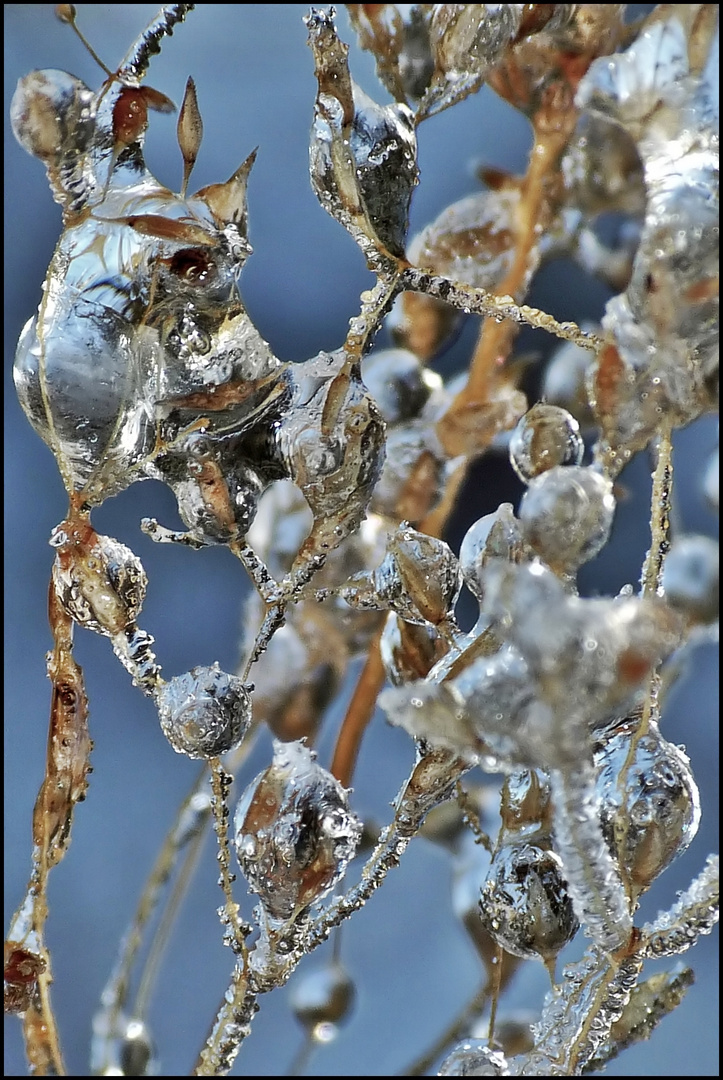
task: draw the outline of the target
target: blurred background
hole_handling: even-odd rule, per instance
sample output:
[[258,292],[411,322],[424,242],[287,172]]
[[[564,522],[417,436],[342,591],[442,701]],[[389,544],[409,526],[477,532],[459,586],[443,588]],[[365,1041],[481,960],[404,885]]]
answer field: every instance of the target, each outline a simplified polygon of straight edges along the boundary
[[[316,87],[301,5],[202,5],[179,27],[152,64],[148,82],[180,104],[188,75],[195,77],[205,136],[190,188],[225,180],[256,145],[260,148],[249,187],[249,235],[255,251],[240,280],[245,305],[279,358],[298,361],[340,344],[371,278],[353,241],[319,206],[308,182],[308,136]],[[51,454],[29,426],[14,395],[11,369],[18,335],[39,304],[42,283],[60,228],[60,209],[51,199],[43,167],[16,144],[7,118],[17,78],[35,68],[62,67],[97,88],[103,76],[69,28],[55,20],[53,4],[6,4],[5,18],[5,926],[22,897],[30,869],[31,813],[43,775],[49,696],[44,657],[51,644],[46,615],[50,529],[65,516],[67,500]],[[173,754],[160,731],[153,706],[133,687],[104,638],[78,631],[76,653],[87,679],[94,769],[87,801],[76,810],[71,850],[51,876],[48,939],[54,959],[53,997],[70,1074],[86,1075],[92,1016],[148,871],[177,807],[196,775],[196,764]],[[377,895],[343,930],[341,952],[358,991],[354,1013],[334,1043],[317,1051],[307,1069],[313,1075],[389,1075],[402,1071],[457,1014],[478,986],[482,968],[449,903],[451,858],[440,848],[418,838]],[[94,516],[95,528],[128,544],[143,560],[151,584],[140,624],[155,636],[157,654],[167,676],[216,661],[229,671],[238,662],[245,581],[240,566],[225,549],[192,550],[152,544],[138,529],[143,515],[179,528],[173,495],[158,483],[145,482],[108,501]],[[189,1071],[227,983],[232,957],[221,945],[215,845],[208,842],[197,877],[174,931],[149,1016],[165,1076]],[[419,137],[420,184],[413,197],[411,235],[461,197],[479,190],[475,165],[524,172],[531,139],[527,121],[486,90],[421,126]],[[670,905],[718,846],[717,649],[708,644],[697,649],[665,708],[663,734],[686,746],[701,793],[703,818],[698,837],[644,898],[642,918]],[[696,983],[675,1013],[663,1021],[650,1043],[631,1048],[607,1068],[610,1075],[718,1075],[717,932],[682,959],[696,970]],[[628,496],[620,501],[612,542],[580,577],[586,594],[614,594],[627,582],[636,585],[649,539],[650,460],[640,454],[619,479]],[[354,809],[382,824],[413,759],[412,742],[378,715],[365,737],[355,782]],[[717,535],[717,521],[703,500],[700,478],[717,439],[714,419],[706,417],[676,436],[675,508],[682,530]],[[283,1075],[304,1040],[284,990],[266,998],[235,1069],[238,1074]],[[540,272],[529,301],[561,319],[599,319],[610,291],[563,259]],[[446,537],[456,550],[467,526],[505,500],[516,504],[523,490],[502,453],[490,453],[474,467]],[[157,7],[149,4],[79,5],[79,24],[105,63],[114,68]],[[173,118],[153,114],[146,146],[149,168],[168,186],[178,189],[182,171]],[[503,1008],[538,1010],[549,983],[542,965],[528,964],[519,972]],[[337,20],[357,82],[376,100],[387,101],[368,56],[359,52],[343,8]],[[357,665],[321,730],[320,762],[328,765],[338,724],[359,670]],[[5,1076],[27,1073],[18,1021],[6,1019]],[[478,328],[472,318],[438,366],[445,373],[466,365]],[[522,331],[517,349],[547,355],[556,343],[538,331]],[[270,762],[269,739],[263,738],[241,777],[244,783]],[[564,956],[580,955],[580,935]]]

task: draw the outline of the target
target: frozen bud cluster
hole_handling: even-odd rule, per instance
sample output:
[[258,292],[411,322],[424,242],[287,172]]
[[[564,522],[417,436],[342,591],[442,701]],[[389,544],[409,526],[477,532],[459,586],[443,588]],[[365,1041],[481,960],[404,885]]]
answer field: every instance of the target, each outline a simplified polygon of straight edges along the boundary
[[557,466],[572,465],[579,466],[582,460],[584,447],[577,420],[566,410],[553,405],[537,403],[521,418],[511,435],[509,446],[510,461],[516,473],[524,483],[528,483],[535,477]]
[[[625,52],[596,60],[580,83],[576,97],[577,106],[615,122],[632,138],[643,165],[646,201],[643,227],[627,290],[609,300],[602,323],[607,341],[589,381],[590,398],[602,433],[598,452],[611,471],[619,471],[635,450],[647,445],[665,421],[669,426],[683,425],[717,406],[718,354],[719,164],[718,141],[718,61],[717,28],[714,9],[683,7],[657,8]],[[696,10],[704,14],[700,25],[696,25]]]
[[593,469],[577,465],[554,467],[531,480],[520,505],[519,516],[524,538],[546,563],[556,569],[573,572],[599,552],[608,540],[615,510],[612,481]]
[[349,808],[348,793],[332,775],[316,763],[313,752],[301,741],[285,743],[274,740],[274,762],[248,786],[237,805],[234,818],[235,843],[240,864],[251,889],[258,894],[268,917],[279,923],[291,922],[312,903],[324,897],[341,878],[354,855],[361,836],[362,824]]
[[605,737],[594,753],[603,833],[612,853],[626,869],[626,874],[636,895],[644,891],[674,858],[686,850],[697,831],[700,820],[699,796],[687,756],[681,749],[666,741],[652,721],[646,734],[638,735],[635,724],[624,724]]
[[162,730],[175,751],[193,758],[209,759],[223,754],[239,745],[248,727],[251,717],[251,703],[248,689],[240,678],[226,674],[215,664],[210,667],[199,666],[161,686],[157,693],[157,703]]

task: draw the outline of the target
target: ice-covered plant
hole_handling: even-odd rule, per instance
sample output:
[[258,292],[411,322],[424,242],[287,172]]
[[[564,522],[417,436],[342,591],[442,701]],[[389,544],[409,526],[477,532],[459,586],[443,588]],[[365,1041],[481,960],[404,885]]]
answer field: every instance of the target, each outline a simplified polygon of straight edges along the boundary
[[[150,1002],[162,955],[206,832],[215,832],[227,974],[193,1067],[197,1075],[228,1074],[271,995],[289,983],[289,1002],[307,1035],[290,1071],[301,1073],[313,1048],[333,1040],[355,1004],[355,965],[341,959],[340,929],[366,907],[419,835],[444,848],[454,884],[451,907],[485,969],[476,995],[446,1026],[418,1035],[406,1075],[573,1075],[598,1070],[675,1009],[693,977],[689,968],[646,971],[646,962],[684,952],[718,920],[718,858],[710,855],[689,886],[652,921],[643,914],[647,891],[696,835],[704,808],[687,754],[666,738],[666,703],[696,645],[712,640],[717,618],[718,552],[711,538],[679,529],[673,495],[674,433],[718,409],[718,5],[661,5],[631,20],[622,5],[382,5],[346,5],[349,23],[381,83],[376,100],[361,89],[333,8],[311,8],[304,19],[317,90],[309,96],[311,187],[320,205],[356,242],[370,276],[342,343],[295,362],[277,356],[244,300],[257,152],[244,147],[227,181],[192,185],[201,150],[203,89],[188,78],[177,120],[180,190],[167,188],[147,165],[144,143],[155,114],[174,111],[172,99],[149,84],[154,58],[195,5],[165,5],[97,89],[56,68],[22,77],[10,106],[15,138],[44,164],[63,222],[38,309],[21,332],[12,373],[24,413],[56,459],[68,506],[50,538],[51,711],[45,775],[34,807],[30,883],[9,924],[5,948],[5,1010],[18,1015],[32,1072],[65,1074],[53,984],[51,877],[84,813],[91,814],[89,696],[74,651],[75,626],[102,637],[158,717],[171,771],[184,755],[203,763],[163,842],[94,1013],[89,1064],[94,1075],[149,1075],[162,1069],[164,1046],[155,1047]],[[132,548],[96,528],[108,501],[144,479],[173,494],[182,530],[144,516],[145,538],[186,549],[181,586],[193,580],[195,552],[220,547],[235,556],[253,586],[243,605],[243,643],[234,671],[200,661],[174,676],[143,623],[150,578]],[[533,142],[525,175],[481,168],[482,185],[409,234],[428,121],[468,101],[485,86],[529,121]],[[619,512],[622,470],[643,454],[653,459],[648,546],[636,586],[590,596],[580,572],[608,546]],[[563,254],[609,288],[600,324],[586,329],[526,303],[538,270]],[[388,720],[414,757],[382,826],[365,809],[359,775],[374,730]],[[449,526],[461,493],[502,454],[525,489],[517,506],[503,500],[472,517],[458,546]],[[506,1009],[528,959],[544,961],[554,985],[530,1021]],[[465,315],[479,324],[462,371],[445,373],[443,357]],[[560,339],[545,365],[520,353],[521,326]],[[58,5],[56,15],[77,30],[74,5]],[[332,937],[315,969],[304,958]],[[385,775],[381,756],[366,767]]]

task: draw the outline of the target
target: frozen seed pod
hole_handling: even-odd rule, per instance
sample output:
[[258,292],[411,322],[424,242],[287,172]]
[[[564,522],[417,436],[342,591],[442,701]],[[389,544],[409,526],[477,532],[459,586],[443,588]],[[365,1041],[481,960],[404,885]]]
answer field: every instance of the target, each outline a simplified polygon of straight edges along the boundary
[[502,1051],[494,1049],[489,1045],[489,1041],[469,1038],[461,1042],[445,1057],[438,1070],[437,1076],[506,1076],[510,1075],[506,1059]]
[[326,1043],[335,1038],[341,1023],[348,1017],[354,1002],[355,992],[352,980],[346,969],[339,961],[334,960],[324,966],[300,973],[292,983],[290,991],[290,1004],[296,1018],[317,1041]]
[[122,632],[134,622],[141,609],[147,586],[147,579],[141,563],[131,550],[113,538],[97,534],[84,518],[79,522],[64,522],[54,530],[50,542],[56,551],[52,574],[56,592],[67,614],[79,625],[107,636],[114,636]]
[[[569,412],[586,428],[595,422],[589,403],[587,391],[588,374],[594,363],[593,353],[573,342],[562,342],[552,354],[544,371],[540,395],[548,404],[557,406]],[[582,322],[580,328],[587,332],[599,334],[600,328],[598,324]]]
[[557,466],[580,465],[584,450],[584,444],[580,435],[578,422],[568,411],[553,405],[537,403],[521,418],[511,435],[509,446],[510,461],[517,475],[526,484],[535,477]]
[[348,46],[339,40],[333,20],[334,12],[313,8],[305,20],[313,53],[318,87],[310,147],[310,171],[312,186],[323,208],[349,231],[368,257],[381,248],[395,257],[403,257],[412,189],[418,181],[414,116],[405,104],[377,105],[352,81],[348,66]]
[[412,421],[390,429],[386,439],[386,455],[380,478],[374,490],[371,505],[372,512],[396,521],[401,519],[414,523],[420,523],[439,501],[444,488],[444,462],[436,440],[426,422]]
[[274,762],[250,784],[237,804],[234,820],[235,841],[239,862],[252,891],[259,895],[268,917],[280,924],[291,921],[311,904],[325,896],[341,878],[354,855],[362,833],[362,823],[349,809],[348,793],[332,775],[316,763],[313,752],[301,741],[285,743],[274,740]]
[[665,560],[662,575],[662,585],[667,602],[686,616],[693,622],[707,624],[718,618],[719,610],[719,547],[716,541],[704,535],[688,535],[674,539]]
[[390,540],[388,555],[374,575],[375,585],[380,596],[407,621],[415,623],[428,622],[435,625],[447,619],[458,598],[462,581],[457,559],[445,542],[418,531],[402,523]]
[[389,537],[386,555],[379,567],[370,574],[360,574],[352,578],[339,592],[351,607],[379,609],[391,609],[408,622],[421,625],[427,623],[437,625],[447,620],[458,598],[462,582],[458,561],[445,542],[417,531],[404,522]]
[[612,481],[593,469],[577,465],[555,467],[532,480],[520,504],[519,517],[524,538],[547,564],[556,569],[572,572],[596,555],[608,541],[615,510],[615,499],[612,492]]
[[175,677],[157,691],[157,703],[162,730],[176,752],[185,754],[192,758],[209,759],[223,754],[239,745],[248,727],[251,717],[251,701],[248,690],[240,678],[226,674],[215,664],[210,667],[195,667],[188,673]]
[[579,925],[568,890],[559,856],[549,848],[549,841],[541,838],[537,842],[517,841],[501,846],[493,857],[486,880],[482,886],[479,907],[482,923],[497,943],[512,954],[525,958],[539,958],[549,962],[576,935]]
[[611,851],[623,867],[637,895],[646,889],[674,858],[686,850],[697,831],[700,820],[699,796],[687,756],[682,750],[664,739],[656,725],[651,723],[649,731],[638,739],[633,724],[625,724],[613,732],[596,751],[594,756],[603,835]]
[[380,653],[387,677],[393,686],[400,686],[406,683],[425,678],[445,652],[445,646],[437,631],[428,624],[414,624],[403,620],[394,612],[389,611],[380,640]]
[[438,390],[441,385],[441,379],[437,374],[426,369],[414,353],[405,348],[378,350],[362,362],[362,380],[374,399],[385,422],[391,425],[415,419],[421,413],[433,390]]
[[91,1044],[91,1063],[92,1075],[129,1077],[158,1075],[159,1063],[153,1041],[146,1023],[138,1017],[128,1017],[124,1013],[102,1007],[93,1018],[93,1034]]
[[515,563],[521,561],[526,550],[519,523],[514,514],[511,503],[502,503],[495,512],[482,517],[469,528],[461,543],[459,558],[460,568],[466,585],[478,600],[482,600],[483,590],[483,570],[489,559],[494,557],[503,558]]

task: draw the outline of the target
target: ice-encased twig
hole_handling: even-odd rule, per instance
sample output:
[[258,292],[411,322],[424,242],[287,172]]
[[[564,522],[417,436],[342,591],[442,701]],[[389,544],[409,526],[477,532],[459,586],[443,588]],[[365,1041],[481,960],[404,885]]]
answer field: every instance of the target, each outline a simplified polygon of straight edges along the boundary
[[608,1037],[611,1027],[620,1017],[628,1002],[643,964],[643,952],[638,948],[619,961],[608,958],[597,945],[592,945],[580,961],[564,968],[564,982],[547,995],[540,1022],[534,1026],[535,1049],[512,1060],[510,1064],[511,1075],[579,1075]]
[[680,1004],[686,992],[694,982],[694,972],[689,968],[679,968],[673,971],[657,973],[635,987],[620,1019],[612,1026],[608,1040],[601,1046],[595,1055],[582,1070],[583,1074],[599,1071],[608,1062],[629,1046],[641,1041],[649,1039],[660,1021]]
[[646,954],[655,957],[678,954],[684,952],[696,943],[698,937],[711,932],[719,917],[719,855],[710,855],[703,870],[693,881],[687,890],[680,894],[676,903],[667,912],[661,912],[653,922],[645,925],[642,930]]
[[553,769],[550,774],[551,781],[556,849],[562,860],[565,876],[576,913],[587,932],[600,947],[608,952],[613,952],[628,942],[633,926],[629,906],[618,869],[603,838],[595,790],[595,774],[591,763],[580,760],[565,770]]

